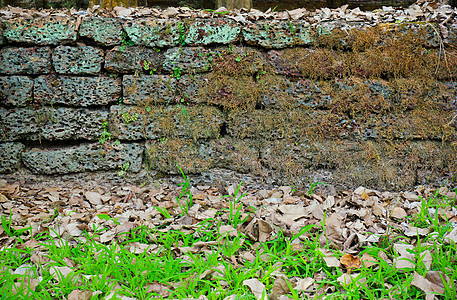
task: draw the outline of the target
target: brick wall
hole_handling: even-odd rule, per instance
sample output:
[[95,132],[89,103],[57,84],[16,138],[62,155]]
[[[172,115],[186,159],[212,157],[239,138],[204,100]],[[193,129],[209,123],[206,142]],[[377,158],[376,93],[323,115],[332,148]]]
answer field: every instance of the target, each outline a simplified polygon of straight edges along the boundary
[[76,17],[60,15],[30,18],[20,17],[4,20],[0,34],[0,173],[25,172],[50,175],[123,169],[133,173],[146,169],[164,174],[180,174],[177,164],[189,174],[209,174],[223,170],[272,184],[301,186],[317,180],[349,187],[364,185],[380,188],[403,189],[419,184],[440,183],[457,173],[456,126],[457,86],[455,79],[457,69],[456,26],[450,23],[439,26],[429,23],[380,23],[373,25],[357,22],[334,21],[313,23],[297,20],[263,20],[239,23],[228,18],[166,20],[157,18],[123,19],[104,17]]

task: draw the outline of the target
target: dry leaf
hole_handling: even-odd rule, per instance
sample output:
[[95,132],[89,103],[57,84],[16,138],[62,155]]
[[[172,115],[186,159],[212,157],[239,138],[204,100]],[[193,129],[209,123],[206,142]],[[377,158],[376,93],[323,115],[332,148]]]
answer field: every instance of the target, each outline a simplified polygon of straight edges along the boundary
[[358,256],[354,256],[350,254],[345,254],[347,255],[343,255],[340,259],[340,263],[346,267],[346,268],[351,269],[358,268],[362,266],[361,262]]
[[313,284],[315,280],[314,279],[310,277],[305,277],[307,278],[299,279],[294,289],[298,291],[307,291],[309,287]]
[[365,251],[362,256],[360,260],[362,260],[361,261],[365,267],[370,267],[379,263],[376,259],[372,257],[367,253]]
[[412,285],[418,288],[427,294],[435,293],[442,294],[444,293],[444,290],[438,285],[431,282],[416,272],[414,272],[413,281],[412,279],[411,285]]
[[257,278],[251,278],[253,279],[248,279],[243,281],[243,285],[245,285],[249,287],[256,298],[258,300],[268,300],[268,297],[266,291],[265,285],[260,282]]
[[67,300],[88,300],[92,298],[93,292],[90,290],[86,290],[82,291],[78,290],[73,290],[68,296]]
[[332,256],[327,256],[323,258],[328,267],[340,267],[340,260],[337,259],[339,258]]
[[398,219],[400,219],[406,217],[407,215],[406,211],[403,208],[399,207],[395,207],[392,212],[391,217]]
[[342,235],[343,221],[343,217],[337,213],[333,213],[333,214],[329,216],[326,220],[325,227],[327,237],[338,246],[342,245],[344,241]]
[[96,205],[102,205],[102,201],[101,198],[102,198],[100,194],[96,192],[87,191],[84,195],[91,204]]
[[53,278],[59,282],[60,282],[61,277],[66,278],[68,274],[70,274],[73,270],[67,267],[61,267],[51,266],[49,270],[50,273]]
[[289,285],[291,285],[291,284],[287,278],[283,275],[276,278],[273,285],[272,292],[271,297],[270,295],[270,300],[274,300],[279,298],[282,295],[288,294],[291,291]]
[[356,278],[361,274],[349,274],[345,273],[338,277],[337,280],[339,282],[344,286],[348,286],[349,284],[353,283],[357,286],[359,286],[367,281],[368,280],[364,277],[360,278]]

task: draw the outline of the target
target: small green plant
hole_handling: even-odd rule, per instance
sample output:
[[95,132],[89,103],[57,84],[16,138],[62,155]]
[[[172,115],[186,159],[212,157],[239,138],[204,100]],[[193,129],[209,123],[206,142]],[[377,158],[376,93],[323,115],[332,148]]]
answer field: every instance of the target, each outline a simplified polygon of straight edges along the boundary
[[28,231],[31,231],[31,226],[17,230],[12,227],[12,219],[11,210],[9,216],[8,220],[3,214],[1,217],[1,224],[4,231],[9,237],[15,237],[22,243],[24,243],[23,238],[22,240],[21,235]]
[[112,218],[110,215],[106,214],[99,214],[96,216],[100,219],[105,220],[107,221],[112,220],[115,225],[120,225],[120,224],[117,218]]
[[238,62],[239,62],[243,59],[239,56],[237,56],[235,60]]
[[161,213],[166,219],[170,219],[171,217],[170,213],[165,209],[167,208],[161,207],[156,207],[157,211],[159,211],[159,213]]
[[118,173],[118,175],[122,177],[123,176],[125,175],[130,166],[130,162],[124,162],[123,164],[119,166],[120,170]]
[[133,41],[131,41],[126,32],[123,32],[122,35],[122,42],[121,40],[122,46],[119,48],[121,52],[124,52],[127,45],[128,46],[132,46],[134,45]]
[[[184,182],[177,184],[182,187],[179,197],[176,198],[178,204],[181,209],[181,211],[188,215],[189,209],[192,207],[193,203],[193,196],[191,190],[189,177],[185,175],[185,174],[181,167],[177,164],[177,166],[179,169],[183,177],[184,181]],[[181,204],[182,200],[182,198],[186,195],[185,204]]]
[[183,23],[182,22],[178,22],[177,24],[179,31],[179,44],[182,46],[186,45],[185,44],[185,37],[186,39],[185,32],[185,27]]
[[309,189],[308,190],[307,195],[310,196],[313,194],[314,190],[315,187],[320,184],[324,184],[325,186],[329,185],[323,182],[315,182],[314,184],[313,180],[311,180]]
[[176,78],[178,81],[181,77],[182,70],[181,68],[177,66],[178,67],[174,67],[173,70],[172,76]]
[[109,133],[107,128],[108,126],[108,121],[105,119],[102,120],[103,131],[99,139],[99,143],[102,145],[107,141],[111,140],[112,138],[112,137],[111,133]]
[[149,62],[145,60],[144,59],[141,63],[141,65],[145,71],[149,71],[149,74],[152,75],[153,75],[155,71],[156,73],[156,69],[151,67],[151,62]]
[[241,200],[245,195],[246,197],[246,193],[240,195],[240,191],[242,183],[242,181],[237,187],[235,190],[233,195],[226,195],[222,197],[225,198],[230,198],[229,203],[229,213],[228,217],[230,225],[235,228],[246,220],[248,216],[243,220],[241,218],[243,204]]
[[139,113],[134,113],[132,114],[126,111],[123,111],[121,115],[125,123],[126,124],[137,121],[139,117]]
[[294,25],[290,22],[289,21],[289,26],[291,34],[293,35],[295,30]]

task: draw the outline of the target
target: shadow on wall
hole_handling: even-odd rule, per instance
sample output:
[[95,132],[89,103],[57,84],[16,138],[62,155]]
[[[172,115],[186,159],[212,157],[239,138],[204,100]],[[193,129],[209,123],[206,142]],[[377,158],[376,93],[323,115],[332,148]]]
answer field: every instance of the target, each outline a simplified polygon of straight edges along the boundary
[[[309,10],[325,7],[336,8],[349,3],[349,8],[359,7],[364,10],[371,10],[379,8],[383,6],[407,6],[413,3],[414,0],[321,0],[252,0],[253,8],[265,11],[270,8],[277,11],[290,10],[303,7]],[[169,6],[188,6],[197,9],[215,9],[216,4],[216,0],[97,0],[102,6],[104,2],[109,3],[113,6],[141,6],[165,8]],[[89,5],[89,0],[0,0],[0,8],[8,5],[26,8],[79,8],[86,9]],[[449,0],[449,4],[455,7],[457,3],[457,0]]]

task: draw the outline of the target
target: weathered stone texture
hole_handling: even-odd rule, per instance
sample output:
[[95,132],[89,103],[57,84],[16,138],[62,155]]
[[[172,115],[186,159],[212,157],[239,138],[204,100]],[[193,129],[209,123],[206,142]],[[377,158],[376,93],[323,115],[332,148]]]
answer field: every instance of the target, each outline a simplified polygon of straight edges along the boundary
[[185,40],[185,44],[196,46],[199,45],[222,44],[230,44],[236,42],[239,38],[241,30],[241,26],[235,22],[230,20],[225,19],[207,19],[209,20],[196,21],[192,22],[186,35]]
[[41,76],[35,79],[34,100],[44,105],[61,104],[71,106],[79,106],[106,105],[118,101],[121,94],[121,80],[103,76],[97,77],[80,77],[60,76],[51,75],[47,76]]
[[124,29],[130,39],[135,45],[151,47],[171,47],[179,45],[180,41],[180,37],[185,35],[185,29],[181,26],[185,26],[174,20],[146,19],[142,19],[140,20],[133,20],[124,24]]
[[20,143],[0,143],[0,173],[11,173],[15,171],[19,168],[21,159],[21,155],[24,148],[24,145]]
[[79,33],[81,37],[89,38],[93,40],[98,44],[106,46],[110,46],[119,45],[122,41],[122,35],[123,31],[122,22],[118,19],[99,17],[89,17],[83,19],[80,25],[79,29]]
[[108,111],[76,108],[59,108],[43,107],[37,110],[21,108],[10,110],[0,108],[0,132],[1,138],[5,141],[30,140],[77,140],[81,139],[86,140],[98,140],[103,131],[102,120],[108,118]]
[[95,75],[100,72],[104,57],[103,51],[104,50],[89,46],[80,46],[76,47],[68,46],[59,46],[53,50],[52,57],[53,65],[57,73],[64,74],[93,75]]
[[0,77],[0,105],[11,106],[26,106],[32,97],[33,80],[28,77],[24,76],[9,76],[7,77]]
[[163,69],[168,72],[172,73],[175,77],[180,77],[181,73],[198,73],[210,71],[212,62],[217,53],[216,51],[212,51],[208,49],[201,47],[187,47],[185,48],[171,48],[166,51],[164,60],[163,65]]
[[7,74],[45,74],[51,72],[51,49],[48,47],[39,47],[24,48],[8,47],[0,49],[0,73]]
[[110,113],[110,125],[109,130],[113,137],[123,140],[136,140],[145,138],[150,139],[155,139],[171,137],[182,137],[192,139],[202,139],[215,138],[219,137],[221,127],[224,121],[223,115],[217,108],[201,106],[189,107],[180,106],[158,107],[152,107],[146,110],[130,106],[112,106]]
[[156,74],[162,72],[162,63],[164,58],[164,54],[153,49],[141,47],[129,46],[118,46],[106,52],[104,68],[108,71],[118,73],[132,73],[136,72],[152,74]]
[[162,75],[145,75],[141,76],[129,75],[125,75],[123,82],[123,92],[124,98],[123,103],[131,105],[137,105],[142,104],[146,105],[161,104],[170,104],[175,102],[176,86],[176,79],[170,76]]
[[70,17],[48,17],[46,18],[31,18],[27,19],[23,18],[12,19],[5,22],[6,27],[3,34],[8,41],[12,42],[25,43],[35,45],[57,45],[76,41],[77,38],[75,20]]
[[268,21],[258,21],[260,22],[253,23],[244,27],[242,31],[243,37],[247,44],[272,49],[277,49],[295,46],[311,45],[313,42],[313,34],[310,26],[302,22]]
[[109,145],[102,145],[96,143],[94,144],[83,144],[73,147],[54,149],[32,149],[23,154],[23,162],[33,173],[40,174],[65,174],[70,173],[118,169],[122,166],[129,166],[127,171],[138,172],[142,164],[143,146],[138,144],[130,143],[132,144]]

